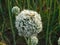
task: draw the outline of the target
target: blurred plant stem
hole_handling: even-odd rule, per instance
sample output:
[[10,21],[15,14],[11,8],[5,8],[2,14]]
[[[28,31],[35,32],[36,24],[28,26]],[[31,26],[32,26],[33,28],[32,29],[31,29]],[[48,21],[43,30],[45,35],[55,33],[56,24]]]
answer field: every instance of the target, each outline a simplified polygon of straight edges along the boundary
[[39,5],[40,9],[40,14],[42,14],[42,1],[40,0],[39,1],[40,7]]
[[3,20],[2,28],[2,32],[1,30],[2,36],[1,34],[2,40],[4,40],[3,36],[5,36],[3,34],[4,30],[4,26],[5,22]]
[[[52,45],[51,38],[51,33],[49,33],[49,44]],[[49,14],[52,15],[50,14],[52,5],[52,0],[50,0],[50,10]]]
[[60,2],[58,7],[59,9],[59,17],[58,15],[59,24],[60,26]]
[[47,15],[47,25],[46,36],[46,45],[48,45],[48,43],[49,39],[48,41],[49,35],[49,27],[50,19],[49,8],[48,10],[49,6],[49,0],[46,0],[46,4],[48,12]]
[[27,44],[27,45],[31,45],[31,38],[30,37],[28,38],[24,37]]
[[[5,35],[3,35],[4,29],[5,19],[3,15],[2,14],[3,19],[3,21],[2,25],[0,25],[2,28],[1,32],[1,36],[2,40],[4,40],[3,36]],[[1,13],[3,13],[2,5],[1,0],[0,1],[0,9]]]
[[24,37],[27,44],[28,45],[35,45],[33,44],[32,44],[30,36],[29,38]]
[[7,0],[8,4],[8,10],[10,21],[11,28],[13,37],[13,45],[16,45],[15,37],[15,33],[13,27],[12,19],[10,10],[11,8],[11,4],[10,0]]
[[29,10],[30,8],[30,0],[27,0],[27,4]]

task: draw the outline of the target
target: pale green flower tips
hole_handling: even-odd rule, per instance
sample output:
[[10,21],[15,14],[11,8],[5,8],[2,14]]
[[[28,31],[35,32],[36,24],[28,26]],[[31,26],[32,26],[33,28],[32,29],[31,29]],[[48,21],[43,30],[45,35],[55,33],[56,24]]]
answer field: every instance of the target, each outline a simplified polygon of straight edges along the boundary
[[58,40],[58,45],[60,45],[60,36]]
[[37,45],[38,43],[38,38],[35,36],[31,36],[31,41],[32,45]]
[[12,13],[18,15],[20,12],[20,8],[16,6],[15,5],[12,9]]
[[33,35],[37,35],[38,33],[42,31],[42,24],[40,14],[37,13],[37,12],[29,10],[24,10],[20,12],[16,17],[15,25],[18,31],[19,36],[22,36],[29,37]]

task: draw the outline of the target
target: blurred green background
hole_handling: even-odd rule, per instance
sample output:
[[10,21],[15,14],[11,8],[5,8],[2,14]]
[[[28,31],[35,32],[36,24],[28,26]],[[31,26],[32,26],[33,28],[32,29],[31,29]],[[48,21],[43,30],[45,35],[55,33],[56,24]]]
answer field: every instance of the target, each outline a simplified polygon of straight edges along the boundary
[[15,27],[15,23],[14,25],[15,21],[15,14],[14,16],[11,12],[12,7],[17,6],[20,8],[20,11],[24,10],[22,9],[27,9],[36,11],[41,15],[42,19],[43,27],[43,31],[39,33],[37,37],[38,37],[39,40],[38,45],[58,45],[58,43],[57,42],[60,35],[60,0],[0,0],[0,42],[2,42],[6,44],[7,45],[27,45],[25,41],[24,37],[22,37],[18,36],[18,33],[16,28]]

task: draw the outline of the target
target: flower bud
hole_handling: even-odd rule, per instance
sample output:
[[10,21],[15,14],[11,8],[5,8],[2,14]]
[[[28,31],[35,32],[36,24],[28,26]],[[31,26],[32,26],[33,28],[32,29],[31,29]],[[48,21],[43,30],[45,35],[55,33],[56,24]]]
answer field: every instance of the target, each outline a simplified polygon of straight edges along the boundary
[[60,37],[58,40],[58,45],[60,45]]
[[38,43],[38,38],[35,36],[31,36],[31,42],[33,45],[37,45]]
[[15,5],[12,9],[12,13],[17,15],[18,14],[20,13],[20,8],[16,6]]

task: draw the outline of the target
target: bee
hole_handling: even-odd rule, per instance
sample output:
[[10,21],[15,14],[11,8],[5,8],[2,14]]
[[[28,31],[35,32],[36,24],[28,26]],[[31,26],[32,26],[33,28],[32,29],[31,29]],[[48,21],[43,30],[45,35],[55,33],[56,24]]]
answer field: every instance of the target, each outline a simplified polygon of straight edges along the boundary
[[35,15],[34,13],[29,13],[31,14],[26,14],[31,18],[29,19],[33,19]]
[[32,18],[35,14],[34,13],[30,13],[30,15]]

